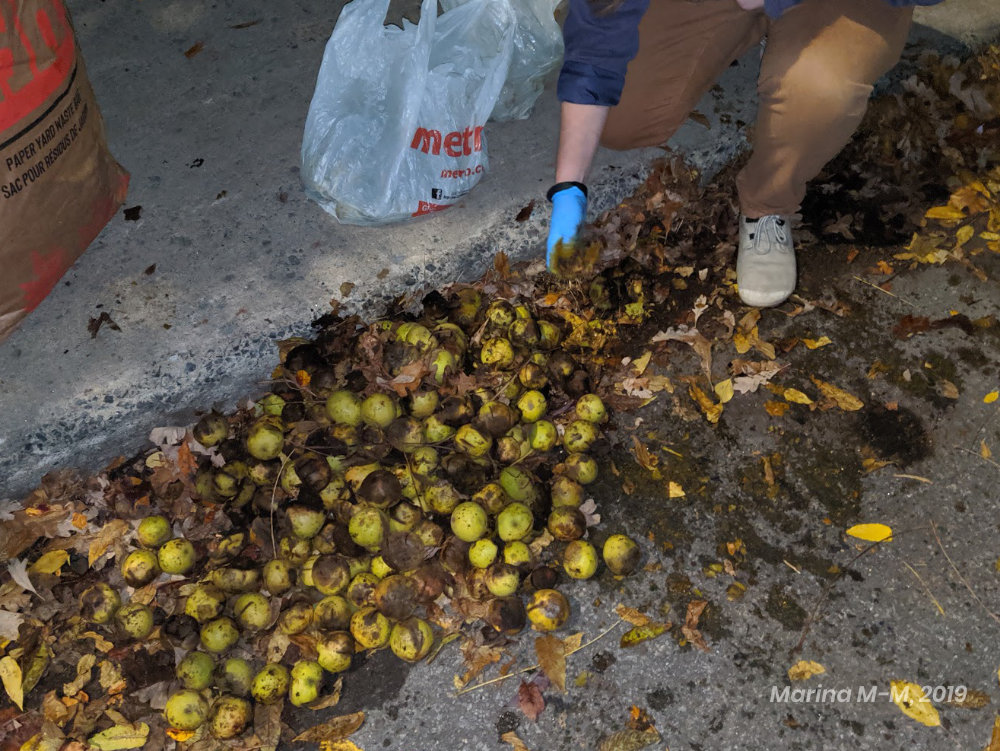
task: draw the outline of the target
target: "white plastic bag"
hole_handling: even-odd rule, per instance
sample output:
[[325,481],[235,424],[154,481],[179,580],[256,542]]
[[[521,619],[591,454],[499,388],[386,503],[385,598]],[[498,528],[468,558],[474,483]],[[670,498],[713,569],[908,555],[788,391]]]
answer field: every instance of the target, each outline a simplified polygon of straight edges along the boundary
[[[545,77],[561,63],[564,50],[562,31],[554,16],[561,0],[510,0],[517,26],[514,38],[514,47],[508,74],[490,118],[498,122],[528,118],[543,89]],[[446,11],[458,7],[469,0],[440,0],[441,7]]]
[[354,0],[344,8],[327,45],[307,118],[301,154],[303,179],[307,194],[341,222],[366,225],[382,224],[447,208],[478,183],[488,166],[484,127],[506,78],[512,53],[515,22],[510,0],[472,0],[437,16],[437,0],[423,0],[419,24],[404,21],[404,29],[383,26],[389,0]]

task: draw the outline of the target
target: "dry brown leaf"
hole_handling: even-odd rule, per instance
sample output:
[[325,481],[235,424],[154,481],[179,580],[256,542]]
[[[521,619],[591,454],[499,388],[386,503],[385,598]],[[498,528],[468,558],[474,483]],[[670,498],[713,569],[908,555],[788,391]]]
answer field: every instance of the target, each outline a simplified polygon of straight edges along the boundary
[[659,463],[659,458],[650,452],[648,448],[633,434],[632,439],[634,453],[639,464],[641,466],[648,471],[653,472],[657,471]]
[[460,688],[465,685],[490,665],[499,662],[503,656],[502,650],[495,646],[476,644],[471,638],[467,638],[462,643],[461,650],[466,668],[465,673],[456,682],[456,688]]
[[708,652],[709,648],[697,626],[702,613],[707,605],[707,601],[701,600],[692,600],[688,605],[684,624],[681,629],[683,634],[694,646],[703,651]]
[[128,530],[128,523],[121,519],[113,519],[106,524],[91,542],[88,551],[88,565],[92,567],[96,561],[100,559],[107,551],[110,546],[119,541]]
[[281,738],[281,716],[285,703],[283,698],[274,704],[255,703],[254,710],[254,730],[259,746],[260,751],[276,751]]
[[535,638],[535,650],[538,664],[543,672],[549,679],[561,692],[565,692],[566,674],[566,648],[564,642],[559,638],[550,634],[546,634]]
[[526,717],[535,722],[545,707],[545,702],[540,689],[537,684],[533,681],[529,683],[522,680],[518,689],[517,698],[519,707]]
[[337,679],[331,691],[326,696],[307,706],[313,710],[318,710],[331,708],[339,703],[341,697],[343,681],[343,676],[337,677]]
[[636,609],[619,604],[616,606],[615,611],[622,619],[634,626],[646,626],[654,621],[650,618]]
[[297,742],[307,742],[322,743],[341,740],[346,738],[358,730],[364,722],[365,714],[362,710],[351,714],[338,716],[324,723],[314,726],[292,739]]

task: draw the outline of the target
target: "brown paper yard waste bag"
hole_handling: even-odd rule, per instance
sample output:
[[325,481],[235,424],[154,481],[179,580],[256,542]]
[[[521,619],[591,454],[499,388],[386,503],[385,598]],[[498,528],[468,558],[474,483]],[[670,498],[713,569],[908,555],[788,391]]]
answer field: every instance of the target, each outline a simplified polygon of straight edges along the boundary
[[61,0],[0,0],[0,341],[7,337],[23,317],[36,307],[91,242],[124,201],[129,177],[107,150],[103,123],[75,39],[68,13]]

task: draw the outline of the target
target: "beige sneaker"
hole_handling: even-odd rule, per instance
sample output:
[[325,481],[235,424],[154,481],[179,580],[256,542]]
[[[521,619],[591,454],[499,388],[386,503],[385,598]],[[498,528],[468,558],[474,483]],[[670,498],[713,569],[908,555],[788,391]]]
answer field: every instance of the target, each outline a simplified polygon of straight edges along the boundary
[[794,290],[796,281],[796,261],[788,216],[768,215],[755,220],[747,218],[741,214],[739,218],[739,246],[737,262],[737,281],[740,298],[748,305],[756,307],[770,307],[784,302]]

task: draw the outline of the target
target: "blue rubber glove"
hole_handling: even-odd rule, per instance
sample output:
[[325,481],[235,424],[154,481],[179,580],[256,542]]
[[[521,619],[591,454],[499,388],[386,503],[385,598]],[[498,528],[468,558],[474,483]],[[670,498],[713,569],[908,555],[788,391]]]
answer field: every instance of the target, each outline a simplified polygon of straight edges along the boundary
[[577,240],[586,216],[587,204],[586,186],[581,183],[571,183],[558,183],[549,190],[547,197],[552,203],[550,227],[547,244],[546,264],[552,273],[558,273],[555,264],[555,248],[560,239],[565,246]]

